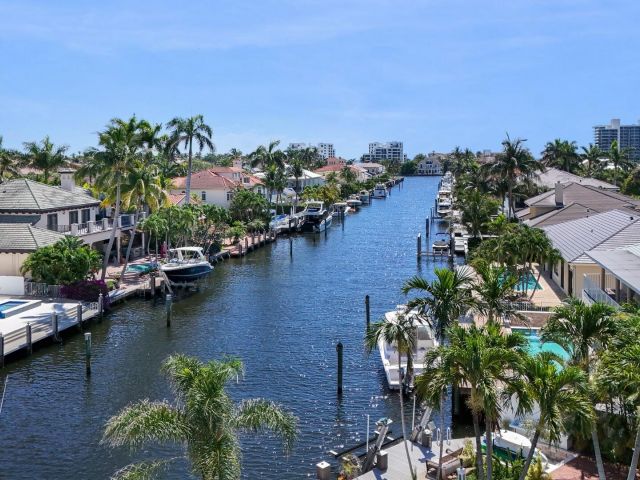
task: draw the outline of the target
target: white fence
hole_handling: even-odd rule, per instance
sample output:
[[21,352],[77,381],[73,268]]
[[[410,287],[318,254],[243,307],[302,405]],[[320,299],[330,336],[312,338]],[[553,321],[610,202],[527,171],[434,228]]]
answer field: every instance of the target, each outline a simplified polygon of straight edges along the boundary
[[[615,308],[620,308],[620,305],[608,294],[600,288],[601,282],[600,276],[596,274],[585,274],[584,277],[582,296],[583,301],[588,304],[599,303],[603,303],[611,306]],[[606,278],[605,280],[605,288],[613,290],[615,289],[615,278],[613,288],[607,286]]]

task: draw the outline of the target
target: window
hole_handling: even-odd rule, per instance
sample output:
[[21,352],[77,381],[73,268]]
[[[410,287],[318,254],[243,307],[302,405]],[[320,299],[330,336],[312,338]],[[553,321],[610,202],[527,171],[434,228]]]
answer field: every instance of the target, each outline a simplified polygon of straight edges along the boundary
[[206,191],[202,191],[201,194],[201,199],[202,201],[206,201]]
[[88,223],[90,220],[90,209],[83,209],[81,212],[82,223]]
[[233,193],[232,191],[228,191],[227,194],[227,201],[231,201],[233,197]]
[[70,225],[79,223],[78,222],[78,217],[79,219],[78,212],[79,211],[70,211],[69,214],[69,223]]
[[58,225],[58,217],[57,213],[53,213],[55,214],[48,214],[47,217],[47,227],[50,231],[51,230],[57,231]]

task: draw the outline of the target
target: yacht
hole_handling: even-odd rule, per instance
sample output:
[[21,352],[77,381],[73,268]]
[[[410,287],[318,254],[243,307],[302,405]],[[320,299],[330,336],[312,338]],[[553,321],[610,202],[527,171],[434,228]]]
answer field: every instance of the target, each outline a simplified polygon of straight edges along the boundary
[[305,209],[302,213],[304,216],[304,222],[301,229],[302,232],[310,232],[317,233],[325,230],[332,225],[332,215],[333,211],[327,209],[322,201],[312,200],[307,202]]
[[378,183],[377,185],[376,183],[373,193],[373,198],[386,198],[387,196],[387,192],[386,185],[382,183]]
[[370,202],[371,193],[367,190],[363,190],[359,192],[359,198],[363,205],[364,204],[369,204]]
[[347,203],[348,202],[338,202],[333,205],[333,207],[334,207],[332,215],[335,217],[339,217],[343,215],[345,215],[351,211],[351,209]]
[[353,209],[356,210],[362,205],[362,201],[360,199],[358,195],[351,195],[346,201],[347,205]]
[[451,214],[452,208],[451,197],[439,196],[437,204],[437,214],[442,217],[445,217]]
[[186,283],[193,282],[211,273],[213,268],[204,256],[202,247],[183,247],[168,250],[169,258],[167,263],[161,265],[160,269],[172,283]]
[[468,241],[470,237],[467,230],[463,225],[459,224],[455,224],[452,228],[452,235],[454,243],[454,252],[467,255],[468,250]]
[[[395,311],[385,313],[385,322],[396,322],[403,317],[409,319],[416,330],[416,336],[417,340],[416,347],[412,354],[414,373],[414,378],[423,372],[425,367],[424,361],[425,355],[428,351],[437,347],[438,343],[435,337],[433,330],[426,319],[419,317],[415,311],[407,312],[405,305],[398,305]],[[407,357],[406,353],[399,357],[396,346],[387,342],[382,338],[378,340],[378,349],[385,373],[389,389],[393,390],[397,390],[401,387],[400,382],[400,368],[406,369]]]
[[[446,239],[437,239],[433,242],[432,246],[432,250],[434,254],[438,254],[445,255],[449,253],[450,245],[449,241]],[[441,234],[436,234],[439,235]]]

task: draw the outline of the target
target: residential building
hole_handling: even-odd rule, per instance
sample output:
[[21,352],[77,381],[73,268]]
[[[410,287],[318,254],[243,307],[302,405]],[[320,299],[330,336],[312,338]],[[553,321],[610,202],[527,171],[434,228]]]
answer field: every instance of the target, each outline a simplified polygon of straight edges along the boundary
[[[191,179],[191,195],[196,197],[204,204],[221,206],[227,208],[229,207],[235,191],[239,186],[238,182],[224,176],[215,173],[209,170],[203,170],[192,174]],[[186,186],[186,177],[173,178],[171,194],[184,194]]]
[[378,163],[372,162],[362,162],[355,164],[367,171],[370,176],[376,176],[385,173],[386,169],[384,165]]
[[640,211],[640,201],[621,194],[617,192],[579,183],[572,182],[565,185],[557,182],[554,189],[525,200],[526,207],[516,212],[516,217],[528,225],[539,227],[546,226],[588,216],[594,213],[601,213],[616,209],[627,210],[634,214]]
[[551,278],[570,296],[581,296],[583,290],[585,276],[600,274],[601,269],[590,254],[595,251],[610,250],[640,243],[640,212],[631,212],[626,209],[617,209],[575,220],[542,227],[545,233],[555,247],[560,253],[562,259],[551,267]]
[[626,303],[636,300],[640,292],[640,242],[621,248],[595,250],[588,252],[588,256],[601,268],[600,272],[596,274],[585,274],[583,283],[582,298],[585,303],[591,304],[596,302],[605,303],[618,308],[622,302]]
[[416,165],[416,175],[443,175],[443,165],[446,154],[436,154],[434,151],[427,156],[419,161]]
[[618,191],[619,187],[604,181],[588,177],[583,177],[558,169],[549,166],[545,171],[539,172],[537,176],[532,179],[539,186],[546,189],[553,189],[558,182],[565,186],[571,183],[576,183],[590,186],[606,190],[614,191]]
[[[23,260],[22,253],[29,252],[40,246],[53,243],[64,235],[78,236],[84,243],[104,253],[115,221],[116,225],[116,261],[120,259],[121,236],[133,229],[136,217],[132,214],[124,214],[114,219],[100,209],[100,201],[85,190],[76,186],[73,179],[74,171],[69,169],[60,169],[61,187],[48,185],[26,179],[13,179],[0,184],[0,223],[8,238],[12,236],[15,240],[11,245],[0,247],[0,253],[12,253],[11,263],[7,264],[8,258],[2,258],[3,265],[1,271],[17,271]],[[58,235],[45,232],[54,232]]]
[[20,268],[30,254],[39,248],[53,244],[64,237],[64,234],[31,225],[30,223],[0,223],[0,276],[21,276]]
[[349,165],[345,163],[333,163],[333,164],[324,166],[315,170],[313,172],[321,175],[326,178],[327,175],[333,172],[339,175],[343,168],[347,167],[354,173],[356,180],[360,182],[364,182],[368,180],[372,176],[359,164],[353,164]]
[[640,121],[638,124],[622,125],[620,119],[612,119],[610,125],[598,125],[594,126],[594,142],[602,151],[608,151],[612,145],[613,141],[617,141],[619,149],[628,149],[631,160],[640,161]]
[[302,150],[308,147],[312,147],[316,149],[319,155],[325,160],[331,157],[335,157],[335,149],[333,143],[329,143],[321,142],[316,145],[303,143],[289,143],[289,149],[294,150]]
[[362,160],[364,162],[379,162],[385,160],[397,162],[406,162],[407,157],[403,150],[403,142],[397,141],[393,141],[385,143],[375,142],[369,143],[369,149],[368,154],[363,155]]

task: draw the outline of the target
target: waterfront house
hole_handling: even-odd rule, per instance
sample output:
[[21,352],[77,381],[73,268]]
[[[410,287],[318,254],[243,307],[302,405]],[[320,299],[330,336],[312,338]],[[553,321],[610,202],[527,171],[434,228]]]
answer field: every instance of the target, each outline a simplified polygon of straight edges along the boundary
[[385,166],[378,163],[372,162],[361,162],[356,164],[354,164],[360,167],[367,171],[370,176],[377,176],[385,173]]
[[416,167],[416,175],[442,175],[443,171],[443,163],[446,156],[443,154],[430,153],[429,155],[417,162]]
[[540,187],[548,190],[553,189],[558,182],[565,186],[571,183],[575,183],[594,187],[605,190],[615,191],[619,191],[619,187],[604,181],[588,177],[583,177],[552,167],[547,167],[544,171],[538,172],[537,176],[533,178],[534,183]]
[[33,226],[29,223],[0,223],[0,276],[21,276],[20,269],[22,265],[29,255],[39,248],[53,244],[66,236],[55,231]]
[[[86,244],[104,252],[110,236],[114,221],[117,222],[116,239],[116,255],[119,260],[122,235],[132,229],[135,222],[134,214],[123,214],[116,220],[106,217],[100,207],[100,200],[96,199],[87,191],[76,186],[73,177],[74,171],[70,169],[60,169],[61,186],[53,186],[26,179],[15,179],[0,184],[0,224],[23,224],[23,227],[3,227],[14,234],[15,242],[12,249],[5,246],[0,249],[0,254],[7,253],[12,255],[11,260],[6,257],[0,270],[16,272],[19,267],[15,252],[31,252],[34,246],[42,246],[46,242],[53,243],[63,235],[77,236]],[[60,235],[44,234],[43,231],[53,232]]]
[[333,163],[333,164],[324,166],[314,170],[314,173],[318,174],[326,178],[327,175],[333,172],[339,175],[344,167],[348,167],[354,174],[357,181],[364,182],[368,180],[371,176],[367,171],[358,164],[347,165],[346,163]]
[[617,192],[579,183],[571,182],[567,184],[557,182],[553,189],[524,201],[527,207],[515,213],[519,220],[530,226],[543,227],[589,216],[594,213],[602,213],[616,209],[627,210],[634,214],[640,211],[640,201],[621,194]]
[[545,233],[562,257],[560,261],[554,265],[544,266],[546,270],[551,270],[551,278],[565,293],[571,296],[581,296],[585,277],[601,273],[601,268],[591,256],[592,252],[626,247],[640,242],[640,212],[635,212],[624,209],[617,209],[583,218],[548,226],[542,227]]
[[[191,194],[196,196],[203,204],[215,205],[229,208],[235,190],[239,187],[239,183],[231,179],[213,172],[210,169],[192,173],[191,178]],[[173,179],[170,193],[175,195],[180,194],[185,194],[186,182],[187,177],[178,177]]]

